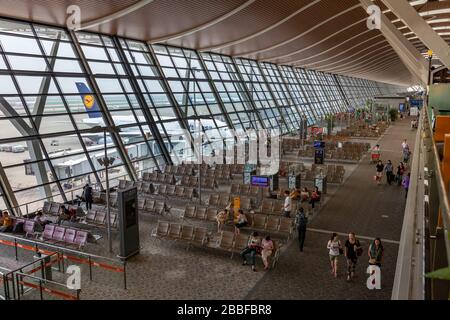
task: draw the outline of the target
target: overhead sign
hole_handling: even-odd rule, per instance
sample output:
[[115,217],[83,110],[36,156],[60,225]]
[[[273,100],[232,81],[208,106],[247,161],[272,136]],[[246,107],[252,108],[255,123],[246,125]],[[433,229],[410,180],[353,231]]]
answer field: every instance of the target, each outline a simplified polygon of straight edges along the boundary
[[423,100],[410,100],[410,105],[415,107],[419,107],[419,108],[423,106]]
[[316,135],[323,134],[323,129],[325,128],[321,127],[311,127],[311,134]]
[[270,178],[266,176],[252,176],[251,179],[251,185],[256,186],[264,187],[268,187],[270,183]]

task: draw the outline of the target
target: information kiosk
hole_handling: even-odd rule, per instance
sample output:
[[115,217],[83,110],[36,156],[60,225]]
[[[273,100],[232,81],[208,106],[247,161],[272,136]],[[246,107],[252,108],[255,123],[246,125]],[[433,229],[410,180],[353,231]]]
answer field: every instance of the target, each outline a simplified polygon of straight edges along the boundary
[[314,158],[314,163],[317,164],[324,164],[325,152],[325,142],[323,141],[315,141],[314,144],[314,151],[315,149]]
[[140,247],[138,214],[137,201],[137,187],[132,187],[130,188],[118,191],[118,214],[119,222],[120,244],[120,252],[118,256],[120,259],[125,260],[139,253]]

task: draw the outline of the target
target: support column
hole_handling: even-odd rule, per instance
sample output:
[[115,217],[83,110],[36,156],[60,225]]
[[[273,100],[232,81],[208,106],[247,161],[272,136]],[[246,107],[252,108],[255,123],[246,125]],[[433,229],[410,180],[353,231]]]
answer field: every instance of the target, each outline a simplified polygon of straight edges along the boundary
[[[286,127],[286,128],[289,132],[290,130],[288,127],[288,123],[282,111],[282,108],[284,108],[280,106],[271,88],[266,76],[265,75],[263,69],[261,68],[261,64],[258,60],[257,62],[257,65],[261,74],[262,77],[273,100],[275,104],[275,105],[278,110],[280,114],[282,123],[284,123]],[[282,129],[283,128],[280,128],[280,131],[283,135]]]
[[[423,57],[418,50],[414,47],[385,15],[381,12],[381,32],[389,43],[412,74],[424,84],[427,83],[428,72],[426,63]],[[362,6],[366,11],[369,6],[373,5],[373,2],[369,0],[359,0]],[[393,0],[397,2],[402,2],[405,0]],[[414,10],[409,4],[410,9]]]
[[9,212],[16,216],[21,216],[21,211],[13,190],[12,189],[8,179],[1,163],[0,161],[0,187],[3,193],[4,200]]
[[248,104],[249,102],[252,107],[252,111],[258,120],[261,126],[261,128],[266,129],[265,123],[262,119],[258,109],[256,105],[253,100],[252,95],[249,91],[247,87],[240,71],[233,57],[231,59],[233,67],[236,71],[236,75],[237,74],[239,78],[239,82],[238,82],[242,87],[243,93],[244,91],[248,98]]
[[[129,81],[135,95],[138,103],[143,113],[145,119],[149,127],[153,137],[157,143],[161,151],[166,164],[171,165],[173,164],[169,151],[167,149],[163,139],[156,125],[156,123],[146,103],[142,93],[135,77],[134,76],[126,57],[125,53],[122,48],[120,42],[117,37],[112,37],[113,41],[115,44],[118,54],[120,58],[124,63],[123,65]],[[156,160],[151,147],[146,138],[145,139],[147,146],[152,157]],[[140,129],[142,127],[139,125]]]
[[206,65],[200,52],[197,53],[197,54],[200,64],[207,76],[207,79],[212,89],[213,94],[218,104],[227,124],[229,128],[230,129],[235,130],[234,125],[231,120],[227,113],[226,109],[221,99],[216,86]]
[[444,63],[450,69],[450,48],[446,41],[432,28],[406,0],[382,0],[387,7],[404,22],[407,27],[430,49],[438,55],[442,63]]

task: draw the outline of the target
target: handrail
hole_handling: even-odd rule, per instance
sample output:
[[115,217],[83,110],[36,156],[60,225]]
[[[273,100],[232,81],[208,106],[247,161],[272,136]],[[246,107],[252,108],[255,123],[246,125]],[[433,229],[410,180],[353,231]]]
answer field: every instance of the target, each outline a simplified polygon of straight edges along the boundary
[[[414,148],[414,152],[412,162],[409,190],[405,208],[401,234],[401,239],[398,251],[396,269],[391,299],[393,300],[402,299],[411,299],[411,290],[413,287],[413,282],[417,280],[414,276],[415,267],[421,262],[417,261],[415,262],[412,260],[422,258],[416,256],[415,249],[416,251],[416,229],[419,229],[420,222],[418,218],[418,203],[423,195],[418,194],[419,187],[419,180],[421,176],[419,172],[420,168],[420,162],[422,150],[421,145],[422,143],[421,136],[424,120],[424,112],[422,112],[419,121]],[[423,298],[423,291],[417,294]]]
[[58,246],[41,241],[27,239],[3,233],[0,233],[0,237],[4,237],[17,240],[26,242],[31,243],[35,245],[40,245],[55,249],[60,251],[64,251],[79,255],[82,255],[87,257],[101,259],[106,260],[112,262],[125,264],[124,262],[118,259],[114,259],[106,257],[88,253],[81,251],[68,248],[64,247]]
[[[63,247],[58,246],[35,240],[31,240],[2,233],[0,233],[0,238],[3,237],[15,240],[13,244],[8,244],[15,247],[16,251],[16,260],[17,258],[17,248],[19,247],[27,250],[31,250],[37,252],[42,252],[45,254],[47,250],[41,249],[37,246],[46,247],[52,249],[62,254],[63,259],[71,260],[89,265],[89,277],[92,281],[92,266],[119,273],[123,273],[123,283],[124,289],[127,289],[126,266],[126,261],[119,260],[93,254],[87,253],[80,251]],[[27,243],[31,243],[33,245],[27,248],[26,247],[17,243],[19,241],[23,241]],[[112,263],[113,265],[97,262],[91,261],[97,259]],[[75,255],[79,257],[71,256],[67,256],[66,253],[71,253]],[[118,263],[120,267],[113,266]]]
[[[18,298],[20,300],[20,293],[19,284],[23,286],[24,285],[33,288],[37,289],[37,285],[30,283],[25,282],[23,278],[30,278],[39,281],[39,288],[40,292],[41,300],[43,300],[43,291],[50,295],[62,297],[67,300],[79,300],[80,289],[69,289],[66,285],[53,281],[46,279],[41,278],[28,274],[21,272],[15,272],[14,274],[17,286]],[[74,291],[76,292],[76,296],[71,295],[61,291],[59,291],[45,287],[43,287],[42,283],[55,285],[55,286]]]

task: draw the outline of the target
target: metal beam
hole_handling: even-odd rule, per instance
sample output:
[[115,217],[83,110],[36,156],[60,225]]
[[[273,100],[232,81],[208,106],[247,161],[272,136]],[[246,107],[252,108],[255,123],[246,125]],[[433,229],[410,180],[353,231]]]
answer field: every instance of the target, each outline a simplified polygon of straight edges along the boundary
[[233,46],[240,43],[247,41],[266,33],[282,24],[304,11],[318,3],[323,0],[316,0],[312,2],[294,12],[288,16],[277,22],[264,29],[254,33],[250,35],[233,41],[214,46],[199,48],[199,51],[213,51],[225,48],[226,47]]
[[226,123],[231,130],[235,130],[234,124],[233,123],[227,112],[226,108],[221,98],[215,83],[212,78],[208,68],[207,67],[205,63],[201,54],[202,53],[198,53],[197,56],[198,56],[198,60],[207,77],[206,77],[211,88],[213,94],[222,113]]
[[75,31],[79,31],[95,27],[102,24],[118,19],[135,11],[147,5],[154,1],[155,0],[141,0],[136,3],[116,12],[112,14],[94,20],[88,21],[84,23],[80,26],[80,28],[75,29]]
[[[233,76],[237,75],[238,79],[233,79],[236,81],[236,85],[241,89],[241,92],[247,96],[247,101],[244,101],[246,105],[247,103],[251,106],[252,110],[250,110],[250,114],[254,115],[253,119],[255,120],[257,119],[262,129],[267,129],[258,109],[252,97],[252,94],[247,87],[247,86],[241,73],[241,71],[236,63],[235,58],[230,58],[233,67],[236,72],[228,72],[230,73],[230,77],[233,78]],[[255,129],[258,129],[257,126],[255,128],[255,124],[252,123],[252,127]]]
[[[69,30],[68,33],[73,44],[75,51],[80,58],[80,61],[87,75],[87,78],[90,88],[97,98],[98,104],[101,110],[105,125],[106,129],[111,129],[115,127],[114,121],[108,109],[107,105],[99,88],[95,77],[86,59],[85,55],[81,46],[76,36],[74,31]],[[133,182],[138,180],[136,172],[121,138],[117,131],[111,130],[109,133],[116,148],[125,167],[129,177]]]
[[[427,83],[428,75],[428,67],[425,60],[418,50],[413,46],[395,26],[382,12],[381,15],[381,31],[396,52],[402,60],[407,68],[420,79],[423,83]],[[366,10],[373,5],[373,2],[369,0],[360,0],[362,7]]]
[[[281,119],[281,123],[285,125],[287,131],[290,132],[291,130],[284,114],[283,113],[285,107],[280,105],[273,91],[261,65],[261,62],[257,61],[257,66],[259,69],[261,75],[270,95],[272,98],[274,103],[280,114]],[[283,135],[283,128],[281,125],[280,130],[280,131]],[[289,114],[286,115],[289,117],[289,121],[290,119]]]
[[449,46],[437,33],[419,14],[406,0],[382,0],[387,7],[402,20],[405,25],[412,31],[413,31],[418,38],[439,56],[441,60],[446,66],[450,68],[450,50]]
[[319,41],[315,42],[312,44],[306,47],[302,47],[301,49],[290,52],[289,53],[277,56],[271,58],[266,60],[267,61],[271,62],[275,62],[276,60],[283,59],[290,56],[298,54],[302,52],[310,49],[322,43],[347,30],[365,21],[365,19],[362,19],[343,28],[331,34],[324,38]]
[[5,172],[3,168],[3,166],[0,161],[0,188],[2,192],[4,197],[5,203],[9,211],[12,215],[19,216],[21,215],[21,211],[17,200]]
[[298,34],[295,36],[286,40],[266,48],[256,50],[248,52],[241,53],[238,55],[247,57],[251,55],[258,55],[262,53],[263,52],[270,51],[275,49],[286,45],[308,34],[326,24],[343,15],[360,7],[359,5],[355,5],[334,15],[329,18],[324,20],[319,23],[316,24],[312,27],[302,33]]
[[241,11],[256,1],[257,0],[249,0],[227,13],[219,17],[200,25],[190,29],[179,32],[174,34],[168,35],[155,39],[149,41],[150,44],[169,41],[170,40],[174,40],[183,37],[188,36],[195,33],[213,26],[227,19],[237,13]]
[[[345,40],[332,47],[325,50],[321,51],[313,56],[309,56],[298,60],[291,61],[290,63],[297,66],[307,66],[314,63],[307,63],[309,64],[300,63],[303,61],[313,59],[323,55],[357,38],[362,36],[366,33],[370,31],[371,30],[368,30],[363,32]],[[378,35],[367,39],[349,48],[349,50],[353,49],[353,48],[358,46],[363,43],[370,41],[383,35],[379,34]],[[322,60],[316,62],[327,61],[331,59],[335,57],[332,55],[327,58]]]

